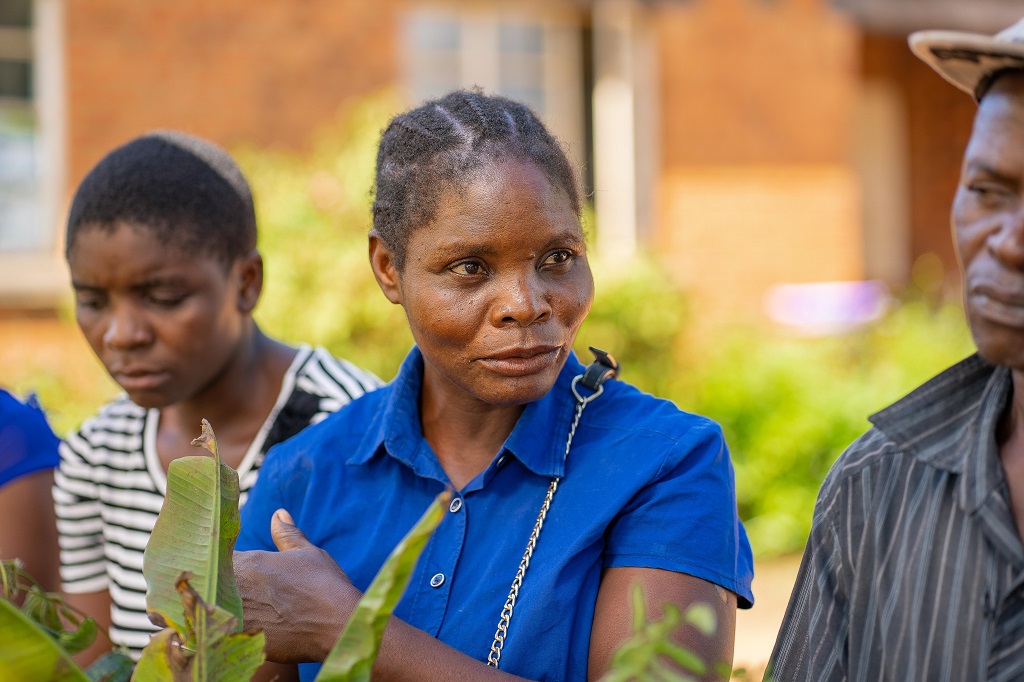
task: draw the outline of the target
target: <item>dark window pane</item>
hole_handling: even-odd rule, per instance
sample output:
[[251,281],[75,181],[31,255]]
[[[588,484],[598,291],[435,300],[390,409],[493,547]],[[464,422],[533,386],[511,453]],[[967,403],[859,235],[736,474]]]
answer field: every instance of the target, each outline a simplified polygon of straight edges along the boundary
[[32,0],[0,0],[0,26],[27,27],[31,27],[31,14]]
[[0,98],[31,99],[32,95],[32,67],[31,62],[10,60],[0,60]]

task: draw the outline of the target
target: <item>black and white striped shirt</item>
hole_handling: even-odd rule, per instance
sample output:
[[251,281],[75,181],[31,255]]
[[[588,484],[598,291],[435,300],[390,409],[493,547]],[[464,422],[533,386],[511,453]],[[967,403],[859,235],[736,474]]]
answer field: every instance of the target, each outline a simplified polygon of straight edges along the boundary
[[[108,590],[112,601],[110,638],[115,645],[124,645],[135,659],[156,629],[146,616],[146,586],[142,571],[143,553],[164,498],[167,479],[155,447],[160,415],[157,409],[145,410],[123,397],[105,406],[61,445],[61,463],[55,475],[54,493],[61,554],[62,587],[69,593],[87,593]],[[303,346],[285,376],[275,405],[237,468],[243,502],[255,480],[266,450],[381,384],[376,377],[346,361],[333,358],[325,349]]]
[[973,356],[949,369],[871,419],[874,426],[841,456],[827,477],[817,501],[811,533],[791,600],[776,644],[769,673],[775,680],[928,681],[1024,680],[1024,548],[1018,535],[996,441],[996,429],[1013,393],[1010,372]]

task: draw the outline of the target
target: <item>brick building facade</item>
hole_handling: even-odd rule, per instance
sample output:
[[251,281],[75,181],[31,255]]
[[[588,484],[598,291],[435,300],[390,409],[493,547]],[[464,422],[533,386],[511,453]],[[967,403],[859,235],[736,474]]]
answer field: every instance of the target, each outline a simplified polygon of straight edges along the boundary
[[[905,33],[919,27],[958,28],[948,16],[878,17],[874,2],[858,0],[570,0],[508,3],[497,0],[317,0],[259,3],[138,0],[0,0],[0,89],[5,61],[31,60],[34,71],[24,102],[0,92],[0,166],[4,165],[4,107],[35,108],[36,172],[42,210],[31,229],[46,233],[32,248],[3,249],[4,194],[0,191],[0,301],[8,307],[49,306],[66,288],[58,241],[68,191],[108,148],[151,128],[181,128],[227,145],[250,144],[298,148],[347,101],[389,87],[403,89],[412,100],[452,86],[479,83],[535,104],[570,144],[596,199],[599,252],[653,251],[692,292],[699,308],[757,317],[765,293],[777,283],[880,278],[899,288],[910,279],[913,262],[929,252],[954,272],[946,215],[974,105],[915,60],[906,47]],[[1007,14],[994,12],[986,23],[974,13],[972,29],[996,30]],[[15,35],[32,35],[31,50],[11,51]]]

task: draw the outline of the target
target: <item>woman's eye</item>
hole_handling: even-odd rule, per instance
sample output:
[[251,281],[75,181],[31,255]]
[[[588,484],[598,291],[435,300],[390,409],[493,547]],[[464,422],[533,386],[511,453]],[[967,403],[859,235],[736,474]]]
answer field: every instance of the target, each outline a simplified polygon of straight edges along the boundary
[[449,269],[456,274],[470,276],[482,274],[483,268],[480,263],[473,261],[467,261],[456,264]]
[[548,255],[544,260],[542,264],[545,265],[562,265],[571,261],[573,257],[573,253],[568,250],[558,250]]
[[103,299],[91,297],[89,298],[80,298],[75,301],[78,308],[94,311],[102,308],[105,302]]
[[182,303],[185,297],[184,295],[150,295],[148,298],[149,302],[156,306],[166,308],[172,308]]

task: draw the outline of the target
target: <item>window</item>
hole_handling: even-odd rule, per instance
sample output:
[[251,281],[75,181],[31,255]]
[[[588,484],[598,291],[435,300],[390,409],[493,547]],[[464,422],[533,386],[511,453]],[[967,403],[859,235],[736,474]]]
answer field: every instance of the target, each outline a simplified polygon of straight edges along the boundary
[[564,142],[578,167],[583,167],[587,156],[584,135],[584,87],[582,31],[580,18],[571,12],[545,5],[525,3],[499,5],[447,6],[443,5],[420,7],[406,15],[403,27],[404,67],[405,81],[411,98],[417,102],[442,95],[455,88],[479,86],[489,93],[498,93],[526,103],[538,113],[556,136]]
[[52,306],[65,288],[66,277],[59,253],[59,229],[63,199],[63,48],[61,27],[63,0],[0,0],[0,306]]
[[40,228],[39,170],[36,149],[36,133],[37,125],[33,101],[32,8],[30,0],[0,0],[0,251],[7,252],[39,249],[50,245],[50,234]]

